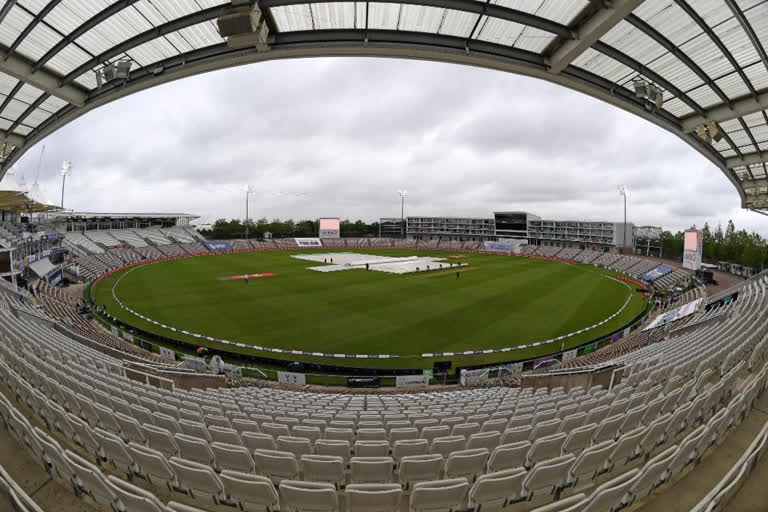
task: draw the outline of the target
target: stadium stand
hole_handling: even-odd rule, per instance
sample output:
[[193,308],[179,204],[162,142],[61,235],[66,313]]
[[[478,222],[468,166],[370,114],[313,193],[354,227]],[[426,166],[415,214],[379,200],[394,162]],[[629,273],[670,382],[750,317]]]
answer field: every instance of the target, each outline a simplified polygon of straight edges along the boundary
[[576,260],[577,256],[583,251],[577,248],[564,248],[558,255],[559,258],[571,260]]
[[558,256],[562,249],[559,247],[543,246],[539,246],[534,253],[535,254],[546,257],[554,257]]
[[[609,365],[626,367],[624,380],[610,389],[497,387],[414,394],[311,393],[294,390],[256,387],[167,391],[127,379],[121,369],[125,360],[167,361],[100,330],[77,313],[77,299],[40,281],[34,289],[47,314],[14,300],[15,294],[0,294],[0,379],[15,393],[16,404],[0,396],[0,414],[6,429],[61,482],[89,502],[111,509],[130,512],[132,502],[153,503],[157,511],[173,510],[176,498],[204,510],[218,504],[236,505],[271,500],[276,507],[323,499],[338,509],[354,510],[355,500],[382,499],[415,510],[430,509],[444,502],[449,508],[487,507],[502,500],[510,510],[528,510],[539,505],[569,505],[568,511],[618,509],[638,501],[699,463],[749,411],[768,379],[768,272],[708,299],[700,311],[672,326],[668,338],[642,330],[600,351],[564,364],[556,372]],[[744,479],[751,448],[702,503],[702,512],[712,503],[727,503],[729,486]],[[113,250],[79,259],[102,263],[100,269],[138,257],[146,248]],[[18,308],[62,323],[58,331],[13,313]],[[696,288],[678,298],[679,305],[701,297],[702,291]],[[719,299],[739,290],[739,300],[717,306]],[[45,428],[33,427],[25,413],[42,420]],[[291,243],[253,242],[285,248]],[[763,429],[756,444],[767,439]]]
[[194,237],[188,232],[184,228],[178,227],[173,227],[175,228],[163,229],[160,231],[167,236],[171,240],[179,244],[193,243],[198,241],[198,239]]
[[158,229],[143,229],[137,231],[138,234],[148,241],[150,245],[160,246],[161,245],[167,245],[173,243]]
[[10,248],[14,247],[20,243],[22,239],[22,233],[19,227],[12,223],[2,222],[4,223],[0,223],[0,247]]
[[[205,510],[218,504],[271,503],[281,509],[307,503],[302,509],[323,510],[317,503],[329,502],[329,510],[340,510],[343,496],[350,505],[366,491],[397,505],[406,499],[411,510],[454,509],[504,502],[514,511],[552,503],[569,504],[569,510],[612,510],[636,503],[696,465],[747,415],[767,382],[766,349],[765,278],[743,289],[744,305],[732,305],[739,318],[698,334],[707,345],[702,352],[688,338],[650,345],[624,357],[630,363],[628,378],[612,388],[496,388],[419,394],[365,395],[303,392],[268,388],[250,388],[171,391],[153,388],[120,376],[120,361],[91,351],[53,331],[14,316],[5,306],[0,306],[0,317],[7,335],[0,340],[0,378],[17,397],[16,403],[0,397],[0,414],[9,433],[60,481],[90,503],[125,511],[139,499],[173,511],[175,498]],[[45,427],[34,427],[22,410],[42,420]],[[724,484],[717,486],[710,501],[723,499]]]
[[189,254],[197,254],[209,251],[201,242],[195,241],[189,243],[181,244],[180,247]]
[[589,250],[585,250],[580,253],[574,257],[575,260],[581,263],[585,264],[589,264],[594,262],[602,253],[595,251]]
[[111,248],[118,247],[123,244],[109,233],[109,231],[86,231],[82,234],[93,242],[106,249]]
[[163,257],[163,253],[159,251],[156,247],[152,246],[143,247],[135,248],[135,252],[139,254],[145,259],[153,259]]
[[64,238],[63,245],[73,250],[74,253],[80,255],[96,254],[104,252],[104,249],[82,234],[80,233],[66,233]]
[[285,249],[294,248],[299,248],[294,238],[285,238],[283,239],[274,239],[273,242],[277,248]]
[[253,247],[248,240],[232,240],[231,239],[230,244],[234,250],[245,250],[252,249]]
[[108,233],[121,242],[125,245],[135,248],[144,247],[148,246],[147,242],[138,234],[132,230],[112,230]]
[[180,246],[173,243],[165,245],[158,245],[157,248],[164,256],[177,256],[187,254],[187,252]]
[[130,355],[141,360],[156,362],[167,363],[165,359],[150,353],[118,337],[108,333],[93,325],[77,312],[78,301],[60,290],[42,281],[38,281],[35,286],[36,296],[50,315],[58,320],[74,333],[89,339],[104,346],[112,348],[122,353]]

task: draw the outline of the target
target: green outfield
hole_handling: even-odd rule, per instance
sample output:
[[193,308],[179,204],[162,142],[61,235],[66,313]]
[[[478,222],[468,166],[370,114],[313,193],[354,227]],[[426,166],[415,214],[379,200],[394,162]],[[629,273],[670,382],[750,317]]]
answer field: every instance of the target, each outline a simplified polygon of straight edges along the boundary
[[[633,286],[604,277],[613,273],[596,267],[511,256],[471,254],[460,261],[467,263],[457,280],[455,270],[399,275],[360,270],[323,273],[306,269],[314,263],[289,257],[298,251],[283,251],[233,253],[188,258],[145,265],[109,276],[93,287],[94,299],[120,320],[150,332],[219,348],[275,358],[278,354],[205,341],[164,329],[123,310],[113,299],[113,292],[129,308],[161,323],[203,335],[251,345],[327,353],[368,354],[396,354],[404,357],[389,360],[335,359],[283,355],[285,359],[369,367],[432,367],[419,356],[423,353],[492,349],[521,346],[571,333],[601,321],[618,311],[630,296],[630,301],[619,316],[596,328],[565,339],[565,347],[579,345],[622,327],[643,311],[645,301]],[[502,353],[450,357],[455,366],[534,357],[561,350],[561,342]],[[448,257],[452,253],[408,250],[345,250],[351,252],[392,256],[431,255]],[[274,277],[252,278],[248,284],[225,278],[244,273],[275,273]]]

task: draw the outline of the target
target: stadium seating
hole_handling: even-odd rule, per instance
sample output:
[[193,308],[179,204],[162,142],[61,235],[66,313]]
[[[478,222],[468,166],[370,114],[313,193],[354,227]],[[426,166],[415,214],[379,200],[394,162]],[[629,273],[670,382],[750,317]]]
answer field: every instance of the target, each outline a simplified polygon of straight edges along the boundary
[[82,234],[80,233],[66,233],[64,238],[63,245],[72,249],[75,254],[80,255],[96,254],[104,252],[104,248],[96,244],[91,240]]
[[[610,510],[635,503],[699,463],[749,411],[768,379],[768,277],[764,274],[738,285],[739,300],[705,310],[730,290],[707,299],[698,312],[671,325],[669,334],[642,330],[604,349],[566,363],[552,373],[606,366],[625,367],[624,380],[610,389],[542,389],[497,387],[410,394],[313,393],[275,388],[164,390],[125,378],[124,361],[169,362],[93,326],[76,312],[76,300],[48,284],[37,283],[35,291],[45,313],[0,292],[0,379],[16,397],[15,403],[0,395],[1,424],[58,479],[89,502],[117,511],[205,509],[220,503],[247,509],[269,507],[321,510],[391,510],[506,506],[511,511],[551,506],[541,510]],[[206,249],[189,234],[190,242],[95,252],[76,259],[94,278],[114,267],[152,257],[187,254]],[[765,429],[697,510],[725,510],[735,488],[747,477],[768,436]],[[476,243],[385,239],[340,239],[373,247],[403,247],[463,250],[480,246]],[[657,264],[641,257],[598,254],[595,260],[632,275],[646,272]],[[529,246],[532,253],[579,260],[587,251]],[[240,242],[254,248],[297,248],[294,239]],[[20,309],[61,323],[58,331],[14,312]],[[683,294],[672,308],[703,296],[699,288]],[[0,470],[0,487],[14,488]],[[30,426],[30,414],[44,423],[43,428]]]
[[[768,280],[764,274],[740,286],[739,300],[721,308],[729,314],[699,313],[679,334],[612,358],[609,363],[625,365],[625,379],[611,388],[536,389],[503,387],[411,394],[316,393],[261,387],[176,391],[158,389],[123,377],[122,358],[101,353],[41,324],[14,315],[9,303],[0,302],[0,379],[16,397],[15,403],[0,395],[0,414],[6,429],[60,480],[87,500],[115,510],[128,510],[139,501],[158,510],[183,510],[184,505],[205,509],[218,503],[318,510],[338,510],[346,497],[348,510],[365,510],[369,500],[380,503],[378,510],[397,510],[404,499],[412,511],[506,504],[511,511],[551,504],[568,505],[568,510],[612,510],[635,503],[696,465],[749,411],[768,380]],[[723,508],[767,440],[765,428],[704,504]],[[41,288],[51,310],[66,300],[54,289]],[[44,428],[32,427],[27,417],[31,414],[43,421]]]
[[118,247],[123,244],[109,233],[109,231],[97,231],[87,231],[83,232],[83,235],[90,240],[95,243],[106,249],[109,248]]
[[191,235],[188,231],[183,228],[179,227],[163,229],[160,231],[167,237],[173,241],[180,244],[191,243],[197,242],[199,240]]
[[133,230],[124,230],[112,230],[108,233],[125,245],[129,247],[137,248],[142,247],[147,247],[147,242]]
[[562,248],[558,247],[546,246],[538,246],[533,254],[534,254],[546,257],[554,257],[558,256],[562,249]]
[[171,244],[172,242],[165,236],[161,230],[157,229],[144,229],[137,231],[139,235],[150,243],[150,245],[154,245],[158,246]]

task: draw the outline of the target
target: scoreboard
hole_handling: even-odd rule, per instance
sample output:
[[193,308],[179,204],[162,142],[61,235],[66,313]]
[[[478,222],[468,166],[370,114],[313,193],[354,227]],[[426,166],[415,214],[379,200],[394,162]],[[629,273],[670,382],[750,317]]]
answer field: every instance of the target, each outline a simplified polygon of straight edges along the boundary
[[340,218],[319,218],[319,238],[340,238]]

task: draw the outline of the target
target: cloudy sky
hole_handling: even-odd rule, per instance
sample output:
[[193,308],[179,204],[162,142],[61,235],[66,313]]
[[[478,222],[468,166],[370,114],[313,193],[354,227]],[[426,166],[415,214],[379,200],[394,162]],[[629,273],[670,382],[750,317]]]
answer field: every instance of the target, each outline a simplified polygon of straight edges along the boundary
[[[768,218],[739,209],[738,193],[718,169],[676,137],[619,109],[553,84],[504,73],[444,64],[382,59],[314,59],[263,63],[190,78],[142,92],[96,110],[48,137],[39,181],[44,192],[58,203],[60,191],[59,167],[64,159],[73,161],[73,176],[68,180],[65,207],[83,211],[180,211],[200,214],[203,222],[244,215],[244,186],[249,183],[258,190],[251,196],[251,218],[336,216],[371,221],[382,216],[400,216],[398,189],[408,189],[406,214],[488,216],[495,210],[525,210],[549,218],[620,220],[624,212],[616,187],[623,182],[631,189],[629,221],[675,229],[733,219],[737,226],[757,230],[768,237]],[[34,180],[41,146],[29,151],[14,169],[30,183]]]

